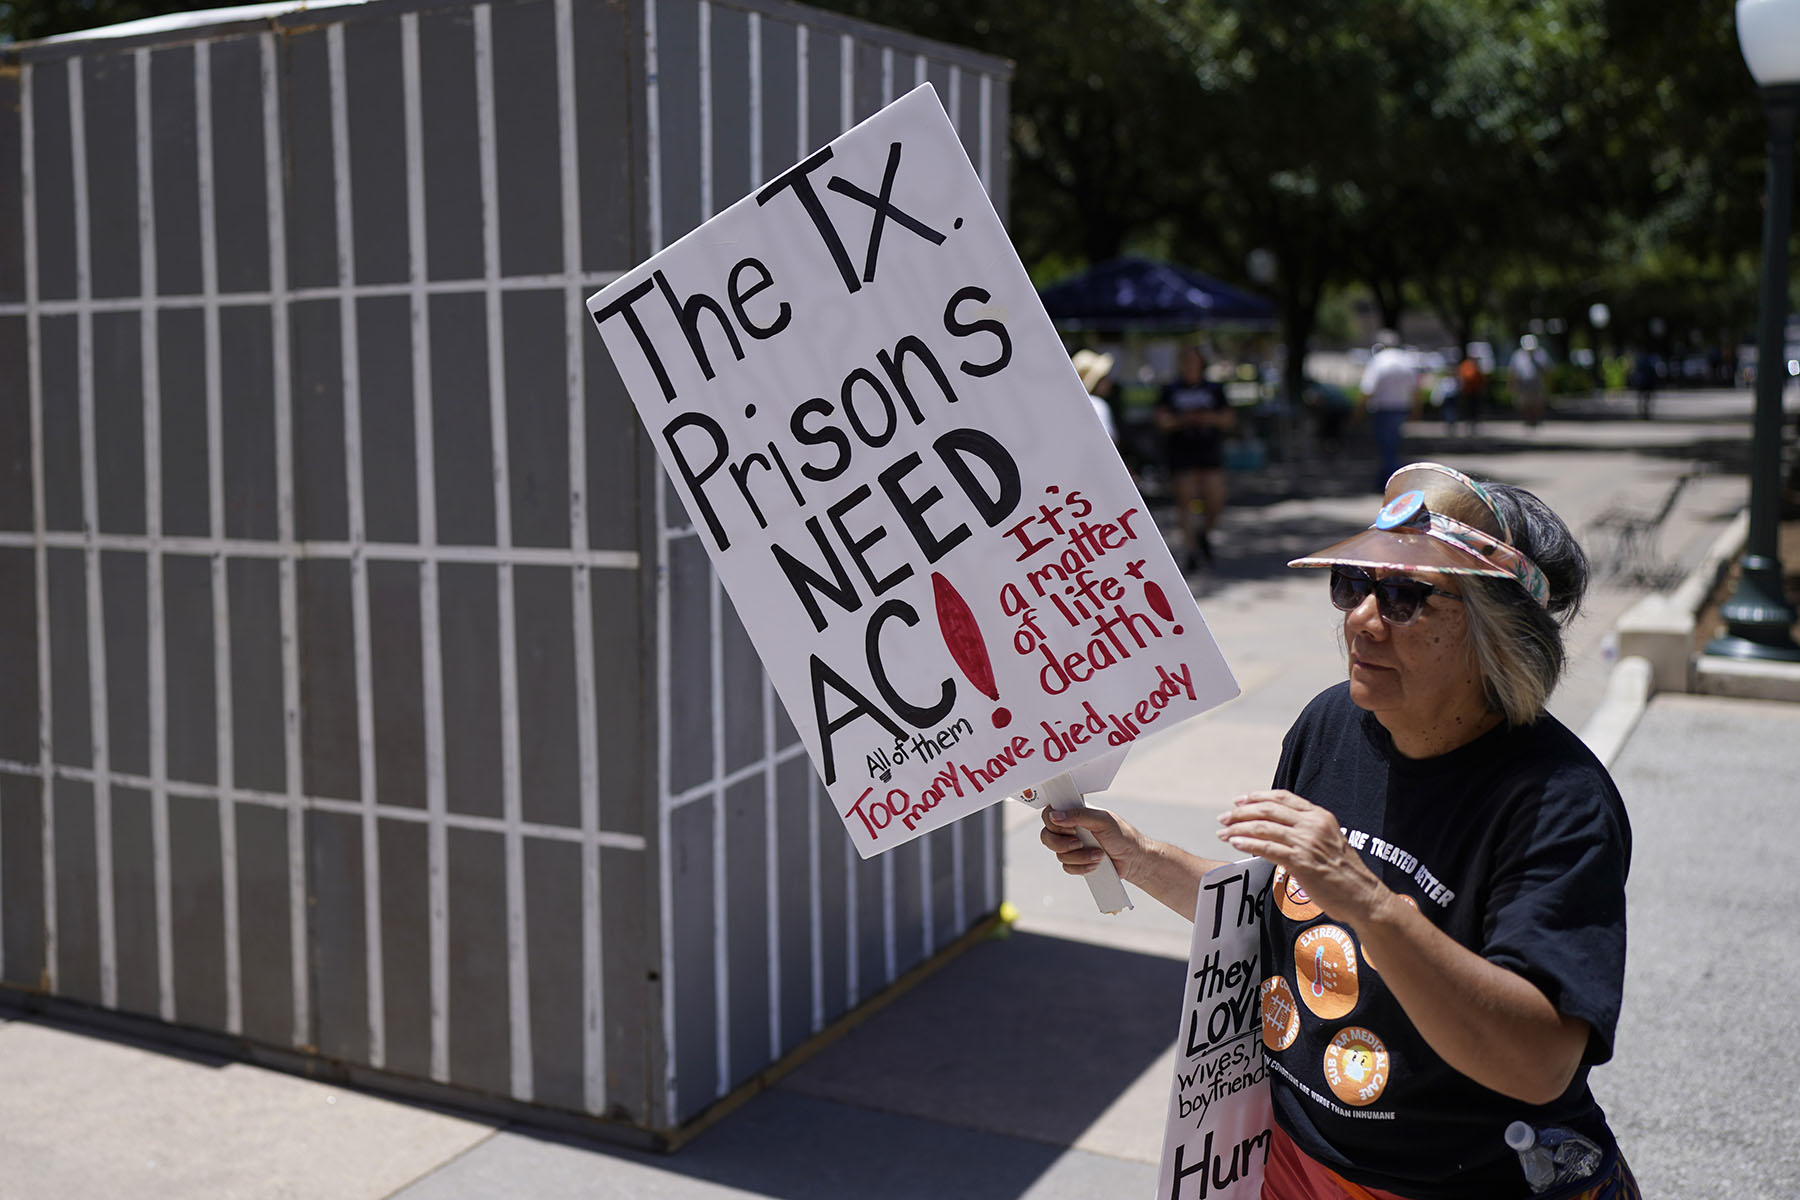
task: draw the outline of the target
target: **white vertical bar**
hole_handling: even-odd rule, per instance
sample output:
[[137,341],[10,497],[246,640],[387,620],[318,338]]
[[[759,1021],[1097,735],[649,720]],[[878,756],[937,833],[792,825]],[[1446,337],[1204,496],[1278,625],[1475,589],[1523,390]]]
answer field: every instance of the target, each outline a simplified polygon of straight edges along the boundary
[[928,81],[927,61],[923,53],[915,55],[913,87],[918,87]]
[[709,616],[712,745],[711,752],[713,775],[713,938],[714,960],[716,1096],[730,1091],[730,1049],[731,959],[728,936],[729,900],[726,892],[729,880],[726,864],[728,841],[726,835],[727,812],[726,767],[724,740],[725,705],[724,696],[722,593],[716,574],[708,567],[710,599]]
[[419,543],[424,551],[420,567],[421,678],[426,786],[428,881],[428,938],[430,1017],[430,1076],[439,1083],[449,1080],[448,896],[445,752],[438,580],[435,485],[429,307],[426,294],[426,236],[418,20],[416,12],[401,16],[403,91],[406,143],[411,349]]
[[[816,1033],[824,1026],[822,877],[819,781],[815,770],[809,770],[807,791],[808,821],[809,937],[811,975],[811,1030]],[[811,136],[809,126],[809,29],[805,24],[795,25],[796,49],[796,86],[797,146],[802,158],[809,150]]]
[[823,956],[822,866],[820,848],[820,796],[816,770],[809,770],[807,794],[808,816],[809,929],[811,969],[811,1010],[810,1030],[815,1033],[824,1027],[823,977],[824,973]]
[[747,17],[747,95],[749,110],[749,128],[748,147],[751,180],[758,186],[763,182],[763,149],[762,108],[763,104],[760,13],[750,12]]
[[105,630],[98,530],[97,461],[91,297],[91,240],[81,59],[71,59],[68,64],[73,204],[74,211],[78,357],[78,391],[87,629],[90,732],[92,749],[97,921],[101,1002],[107,1009],[117,1007],[117,950],[113,868]]
[[891,102],[894,97],[895,71],[894,52],[893,47],[883,47],[881,59],[882,83],[882,99],[884,105]]
[[[214,627],[215,740],[220,791],[220,829],[227,1002],[226,1032],[242,1033],[242,981],[235,811],[235,776],[229,592],[225,556],[216,552],[211,561]],[[196,137],[204,334],[209,507],[211,535],[216,542],[225,537],[222,428],[222,398],[209,42],[195,43],[196,99]]]
[[859,859],[848,837],[843,840],[843,856],[846,886],[845,892],[846,1006],[854,1008],[861,1000],[859,949],[858,945],[860,930]]
[[657,0],[645,0],[646,97],[647,197],[649,241],[652,253],[663,248],[663,234],[661,183],[657,24]]
[[809,28],[803,24],[795,24],[796,52],[796,105],[797,143],[800,158],[804,158],[810,150],[809,113]]
[[[350,291],[356,281],[354,227],[349,147],[347,86],[339,36],[331,62],[331,110],[337,279],[343,292],[339,302],[340,355],[353,642],[353,664],[356,705],[359,793],[363,807],[361,830],[368,1050],[369,1066],[385,1067],[385,982],[374,735],[366,525],[360,403],[360,357],[357,303]],[[276,106],[273,38],[265,33],[265,145],[269,153],[268,186],[272,196],[282,187]],[[285,253],[272,259],[271,284],[278,308],[285,312]]]
[[[730,1090],[730,1051],[731,959],[728,934],[729,903],[727,861],[727,798],[723,778],[727,774],[724,744],[723,593],[717,574],[708,564],[710,641],[709,668],[711,692],[712,762],[714,797],[712,837],[716,1095],[723,1095]],[[706,0],[698,0],[699,177],[702,221],[714,215],[711,4]]]
[[763,742],[764,751],[765,847],[764,863],[769,1017],[769,1054],[771,1061],[781,1054],[782,962],[781,952],[780,899],[781,858],[779,842],[778,805],[780,800],[775,759],[776,748],[774,707],[776,700],[772,684],[764,671],[762,681]]
[[42,822],[42,869],[44,904],[45,954],[43,969],[46,991],[58,991],[59,967],[55,841],[54,773],[51,712],[53,700],[47,550],[47,516],[44,483],[42,362],[41,357],[35,171],[34,94],[36,69],[29,62],[20,67],[21,193],[27,320],[27,386],[30,411],[38,690],[38,729]]
[[700,203],[703,220],[714,214],[713,145],[711,112],[712,108],[712,88],[711,4],[706,0],[697,0],[698,38],[699,133]]
[[[671,769],[670,641],[671,631],[669,585],[670,556],[666,489],[659,469],[650,468],[657,543],[655,587],[656,621],[657,789],[659,920],[661,968],[660,977],[664,1046],[664,1119],[673,1125],[678,1108],[677,1077],[677,1033],[674,998],[676,984],[674,951],[670,773]],[[661,154],[659,105],[658,0],[644,0],[645,42],[646,134],[650,253],[663,249],[663,225],[661,211]]]
[[883,950],[885,975],[884,982],[891,983],[897,976],[896,868],[892,854],[882,856],[881,864],[882,886]]
[[[598,788],[597,706],[589,570],[577,564],[570,573],[575,666],[582,870],[582,937],[584,1104],[589,1113],[603,1114],[607,1107],[603,935]],[[587,333],[579,278],[582,256],[572,0],[555,0],[564,271],[569,280],[564,297],[569,438],[570,546],[576,556],[588,550],[585,351]]]
[[852,36],[846,33],[839,36],[839,112],[838,127],[833,136],[848,130],[855,123],[854,108],[854,42]]
[[[772,1061],[781,1054],[782,969],[779,901],[780,860],[778,814],[779,791],[775,763],[776,744],[773,685],[764,671],[761,682],[764,744],[765,856],[764,863],[769,1020],[769,1056]],[[763,93],[760,13],[748,14],[747,46],[749,125],[749,163],[751,179],[760,185],[764,178],[762,122]]]
[[934,862],[932,840],[929,834],[919,839],[920,851],[921,924],[920,929],[922,955],[928,956],[932,953],[934,940],[934,892],[933,881]]
[[[526,1102],[533,1098],[528,952],[525,904],[515,611],[512,565],[504,560],[497,565],[500,704],[508,946],[508,982],[512,1096]],[[491,4],[478,4],[474,9],[478,152],[482,198],[488,375],[496,544],[502,551],[511,548],[509,461],[500,269]]]
[[[293,993],[293,1045],[304,1046],[314,1044],[310,1007],[305,806],[302,760],[296,556],[284,550],[277,562],[283,698],[291,970]],[[265,170],[270,245],[273,390],[278,535],[283,547],[293,546],[295,528],[291,373],[286,297],[285,205],[283,196],[273,37],[263,33],[261,63],[263,98]],[[341,68],[341,37],[333,63]],[[332,33],[341,34],[342,25],[333,25]]]
[[141,47],[133,52],[135,76],[140,292],[144,302],[140,318],[140,343],[144,404],[145,527],[146,531],[148,725],[154,898],[158,977],[158,1013],[165,1022],[175,1020],[173,970],[171,873],[167,779],[166,662],[163,559],[160,544],[162,533],[162,498],[160,428],[160,371],[158,310],[152,299],[157,293],[157,271],[152,147],[150,51]]
[[999,901],[996,865],[1000,852],[996,816],[997,805],[990,805],[981,813],[984,832],[983,859],[984,892],[986,910],[990,912],[998,907]]
[[951,825],[952,884],[954,932],[959,936],[967,927],[967,919],[965,895],[965,845],[962,831],[964,822],[958,821]]
[[984,188],[991,196],[993,172],[991,127],[991,76],[982,72],[979,77],[979,155],[981,166],[980,176]]

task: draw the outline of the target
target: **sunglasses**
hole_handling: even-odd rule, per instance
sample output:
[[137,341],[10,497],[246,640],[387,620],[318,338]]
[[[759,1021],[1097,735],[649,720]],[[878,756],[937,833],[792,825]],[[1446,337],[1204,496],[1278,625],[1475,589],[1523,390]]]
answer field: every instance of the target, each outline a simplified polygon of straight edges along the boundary
[[1378,580],[1361,567],[1333,566],[1330,573],[1330,597],[1335,607],[1346,612],[1354,610],[1373,592],[1376,596],[1379,615],[1388,624],[1398,626],[1410,624],[1417,619],[1428,597],[1434,594],[1461,602],[1463,598],[1421,580],[1405,577],[1386,577]]

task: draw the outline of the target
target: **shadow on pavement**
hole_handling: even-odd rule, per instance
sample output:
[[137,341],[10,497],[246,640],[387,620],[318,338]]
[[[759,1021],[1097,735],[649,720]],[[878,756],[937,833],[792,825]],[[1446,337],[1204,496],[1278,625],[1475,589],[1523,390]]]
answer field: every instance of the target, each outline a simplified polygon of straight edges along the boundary
[[[933,1195],[988,1198],[1115,1194],[1123,1172],[1152,1180],[1155,1166],[1096,1154],[1069,1154],[1069,1148],[1169,1048],[1178,1014],[1186,962],[1045,936],[1018,933],[977,945],[674,1154],[660,1157],[602,1147],[514,1127],[510,1132],[541,1143],[562,1143],[655,1169],[631,1194],[673,1197],[754,1195],[810,1200],[850,1196],[887,1200]],[[453,1195],[454,1167],[419,1196]]]
[[1178,1016],[1185,962],[1033,934],[1017,933],[976,947],[788,1077],[781,1087],[808,1095],[1061,1146],[1070,1145],[1170,1044]]

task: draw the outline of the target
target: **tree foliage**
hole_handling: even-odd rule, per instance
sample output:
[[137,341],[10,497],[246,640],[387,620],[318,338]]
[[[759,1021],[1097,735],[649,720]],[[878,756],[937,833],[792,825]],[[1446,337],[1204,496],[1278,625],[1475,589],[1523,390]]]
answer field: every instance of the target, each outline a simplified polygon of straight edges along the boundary
[[825,6],[1014,58],[1015,227],[1028,265],[1080,265],[1128,244],[1154,247],[1228,277],[1238,277],[1251,250],[1270,251],[1288,345],[1307,346],[1323,298],[1340,288],[1365,289],[1388,325],[1412,308],[1432,309],[1461,342],[1486,329],[1509,337],[1535,318],[1559,316],[1579,325],[1590,303],[1604,300],[1618,316],[1609,337],[1646,343],[1654,316],[1668,329],[1734,339],[1751,319],[1762,185],[1762,119],[1738,50],[1731,6],[1694,0],[1313,0],[1294,6],[1238,0],[1085,0],[1078,4],[915,5],[904,0],[825,0]]
[[[1760,232],[1764,129],[1753,87],[1738,50],[1731,5],[1705,0],[1228,0],[814,0],[822,7],[1012,59],[1013,235],[1023,258],[1041,282],[1130,249],[1166,254],[1230,279],[1240,278],[1252,250],[1272,255],[1277,271],[1266,287],[1279,302],[1288,345],[1306,348],[1326,297],[1354,288],[1370,296],[1385,325],[1418,308],[1434,311],[1459,342],[1488,329],[1507,337],[1537,316],[1578,319],[1596,299],[1612,306],[1616,342],[1647,343],[1653,319],[1679,337],[1735,338],[1750,324]],[[0,40],[38,37],[221,0],[0,0]]]

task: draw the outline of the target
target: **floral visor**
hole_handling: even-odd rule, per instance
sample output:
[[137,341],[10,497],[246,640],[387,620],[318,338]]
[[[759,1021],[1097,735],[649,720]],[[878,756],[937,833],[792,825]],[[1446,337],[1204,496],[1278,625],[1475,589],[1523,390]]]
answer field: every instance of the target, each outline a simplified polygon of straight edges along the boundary
[[1388,479],[1383,506],[1371,527],[1331,546],[1288,563],[1293,568],[1351,565],[1371,569],[1404,569],[1514,579],[1539,605],[1548,605],[1548,583],[1540,568],[1510,544],[1511,530],[1486,489],[1465,475],[1441,464],[1425,462],[1403,467]]

